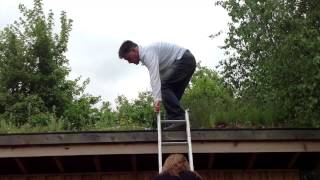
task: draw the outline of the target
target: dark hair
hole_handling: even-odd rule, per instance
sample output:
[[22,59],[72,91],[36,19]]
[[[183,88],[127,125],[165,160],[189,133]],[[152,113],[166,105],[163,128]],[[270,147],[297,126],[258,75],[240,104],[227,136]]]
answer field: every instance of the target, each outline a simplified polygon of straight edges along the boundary
[[127,40],[123,42],[119,49],[119,58],[121,59],[129,52],[130,52],[131,49],[138,46],[137,44],[132,41],[128,40]]

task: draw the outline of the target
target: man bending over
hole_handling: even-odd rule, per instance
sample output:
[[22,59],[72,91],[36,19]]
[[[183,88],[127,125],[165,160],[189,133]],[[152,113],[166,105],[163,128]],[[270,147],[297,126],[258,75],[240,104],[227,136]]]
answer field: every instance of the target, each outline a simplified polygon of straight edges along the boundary
[[141,46],[127,39],[120,47],[119,52],[119,58],[124,59],[131,63],[138,65],[140,62],[148,68],[154,101],[154,108],[155,112],[159,112],[161,103],[165,106],[167,120],[185,120],[185,113],[180,104],[180,100],[196,68],[196,62],[194,57],[191,52],[187,49],[174,44],[162,42],[154,43],[148,46]]

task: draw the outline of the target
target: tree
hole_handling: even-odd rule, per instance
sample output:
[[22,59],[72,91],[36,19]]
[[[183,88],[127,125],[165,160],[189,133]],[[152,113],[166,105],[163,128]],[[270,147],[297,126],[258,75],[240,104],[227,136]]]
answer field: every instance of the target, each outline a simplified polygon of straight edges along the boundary
[[229,24],[229,29],[228,36],[225,41],[226,45],[224,47],[228,58],[221,61],[222,73],[225,82],[231,85],[235,96],[240,97],[245,101],[270,109],[271,107],[276,118],[276,122],[279,126],[300,127],[304,127],[319,126],[318,118],[320,114],[320,70],[320,29],[320,4],[315,0],[270,1],[242,0],[225,0],[217,3],[227,10],[232,19],[232,23]]
[[[22,17],[17,21],[2,30],[0,38],[0,113],[12,123],[18,126],[28,123],[33,115],[52,113],[59,118],[64,116],[66,120],[71,120],[73,116],[80,107],[84,106],[88,109],[98,101],[98,97],[86,96],[82,95],[86,84],[85,82],[82,86],[77,85],[80,79],[72,80],[66,79],[70,71],[68,64],[68,60],[65,55],[72,24],[72,20],[67,18],[66,12],[61,12],[60,21],[61,26],[59,33],[54,33],[53,29],[54,25],[54,20],[52,11],[49,12],[48,16],[44,15],[42,0],[34,0],[34,5],[32,9],[28,9],[20,3],[19,7]],[[81,112],[82,114],[87,111]]]

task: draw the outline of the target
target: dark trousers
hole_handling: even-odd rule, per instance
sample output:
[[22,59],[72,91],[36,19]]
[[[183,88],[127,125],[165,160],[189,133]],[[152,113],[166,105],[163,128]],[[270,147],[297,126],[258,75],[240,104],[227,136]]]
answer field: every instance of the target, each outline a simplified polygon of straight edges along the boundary
[[196,66],[196,62],[194,57],[188,49],[184,54],[181,59],[175,60],[170,70],[169,74],[161,78],[161,84],[162,100],[166,111],[167,119],[176,120],[185,119],[185,112],[182,108],[180,104],[180,100],[195,70]]

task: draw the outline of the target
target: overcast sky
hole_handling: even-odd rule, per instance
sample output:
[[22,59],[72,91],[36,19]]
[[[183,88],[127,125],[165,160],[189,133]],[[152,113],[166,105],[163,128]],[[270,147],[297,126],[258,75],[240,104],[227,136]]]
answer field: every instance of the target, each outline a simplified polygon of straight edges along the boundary
[[[122,42],[129,39],[141,45],[147,45],[153,42],[162,41],[174,43],[187,48],[195,55],[197,61],[201,61],[203,65],[213,69],[223,57],[223,52],[219,47],[223,45],[227,30],[227,23],[229,19],[225,10],[220,7],[214,5],[215,0],[89,0],[44,0],[44,8],[47,15],[49,9],[52,9],[55,15],[55,22],[58,25],[61,10],[67,12],[67,17],[73,20],[73,26],[70,36],[68,47],[67,57],[69,60],[71,71],[69,78],[73,79],[81,75],[83,80],[90,77],[90,83],[87,88],[86,92],[96,96],[101,96],[103,101],[109,101],[114,105],[115,98],[119,95],[124,95],[131,100],[137,97],[138,93],[142,91],[151,90],[147,68],[143,66],[129,65],[126,61],[118,59],[118,49]],[[33,2],[32,0],[0,0],[0,28],[1,30],[6,26],[16,20],[21,16],[18,9],[18,4],[22,3],[31,9]],[[208,36],[216,33],[223,30],[222,36],[212,39]]]

